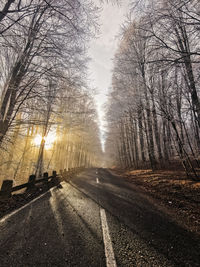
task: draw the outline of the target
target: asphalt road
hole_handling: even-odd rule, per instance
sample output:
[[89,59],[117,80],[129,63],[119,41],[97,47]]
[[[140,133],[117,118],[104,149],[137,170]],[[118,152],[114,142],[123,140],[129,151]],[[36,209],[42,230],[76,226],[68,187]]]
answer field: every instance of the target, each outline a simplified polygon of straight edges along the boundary
[[77,266],[81,267],[104,266],[110,267],[121,266],[127,267],[132,266],[139,266],[143,267],[150,266],[200,266],[200,240],[195,236],[176,223],[156,204],[149,198],[144,195],[136,188],[119,177],[114,176],[104,169],[92,169],[81,173],[68,183],[62,182],[60,188],[54,188],[16,212],[1,219],[0,224],[0,267],[45,266]]

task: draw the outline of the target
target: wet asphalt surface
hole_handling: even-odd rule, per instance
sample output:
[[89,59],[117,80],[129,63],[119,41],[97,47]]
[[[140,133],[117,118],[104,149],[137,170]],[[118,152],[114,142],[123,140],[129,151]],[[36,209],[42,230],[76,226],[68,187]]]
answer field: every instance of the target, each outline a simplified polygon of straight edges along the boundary
[[100,214],[100,208],[105,209],[109,230],[117,265],[126,267],[133,266],[181,266],[200,266],[200,241],[196,236],[180,226],[164,213],[160,207],[134,187],[121,178],[114,176],[106,169],[91,169],[81,173],[68,182],[62,182],[59,188],[55,187],[35,201],[12,215],[0,220],[0,267],[37,266],[78,266],[82,267],[99,266],[106,266]]

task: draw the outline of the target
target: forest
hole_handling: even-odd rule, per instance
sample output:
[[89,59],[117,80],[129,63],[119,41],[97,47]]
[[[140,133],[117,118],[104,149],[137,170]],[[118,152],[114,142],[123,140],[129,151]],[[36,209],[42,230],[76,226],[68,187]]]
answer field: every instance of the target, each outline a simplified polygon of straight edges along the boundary
[[[98,18],[100,10],[95,1],[61,0],[8,0],[0,3],[0,135],[0,181],[8,178],[13,179],[16,184],[20,183],[32,173],[39,177],[44,171],[60,170],[83,166],[87,167],[99,166],[140,169],[149,169],[181,168],[194,180],[199,179],[200,125],[200,102],[199,97],[200,75],[200,3],[196,0],[168,0],[150,1],[140,0],[130,1],[130,10],[123,23],[118,36],[118,47],[113,60],[112,81],[105,106],[106,133],[100,133],[98,115],[94,98],[95,92],[91,87],[88,80],[88,52],[90,39],[96,38],[99,29]],[[102,148],[102,135],[105,140],[105,152]],[[119,0],[112,3],[121,5]]]
[[97,115],[91,89],[89,87],[87,81],[87,65],[88,59],[87,52],[89,40],[94,37],[98,27],[97,22],[97,8],[91,1],[65,0],[11,0],[7,1],[0,1],[0,120],[0,182],[4,179],[13,179],[15,185],[27,181],[28,175],[33,174],[39,176],[45,171],[60,170],[78,167],[97,165],[101,154],[101,147],[97,122]]
[[121,29],[121,40],[114,58],[112,81],[107,109],[108,130],[106,150],[111,160],[110,164],[124,168],[149,168],[153,170],[165,168],[184,168],[187,174],[195,180],[199,177],[198,171],[200,166],[199,156],[200,148],[200,102],[199,97],[200,77],[199,73],[200,69],[200,1],[171,0],[147,1],[135,1],[132,13],[128,16]]
[[200,0],[0,0],[0,267],[56,266],[101,267],[200,267],[200,83]]

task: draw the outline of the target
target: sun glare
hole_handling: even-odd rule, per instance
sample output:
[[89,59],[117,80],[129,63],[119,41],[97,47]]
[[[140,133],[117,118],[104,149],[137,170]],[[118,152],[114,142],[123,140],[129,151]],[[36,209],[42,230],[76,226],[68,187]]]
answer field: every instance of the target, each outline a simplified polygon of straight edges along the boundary
[[[49,132],[49,133],[45,138],[44,136],[45,144],[45,149],[49,149],[53,146],[53,142],[54,143],[56,138],[56,134],[53,132]],[[40,146],[42,140],[42,136],[38,134],[37,134],[34,139],[34,141],[33,141],[36,146]]]
[[36,146],[40,146],[42,140],[42,136],[38,134],[37,134],[35,138],[34,139],[34,143]]
[[56,138],[56,134],[53,132],[49,132],[49,133],[45,139],[45,147],[46,149],[50,149],[52,147],[54,142],[55,142]]

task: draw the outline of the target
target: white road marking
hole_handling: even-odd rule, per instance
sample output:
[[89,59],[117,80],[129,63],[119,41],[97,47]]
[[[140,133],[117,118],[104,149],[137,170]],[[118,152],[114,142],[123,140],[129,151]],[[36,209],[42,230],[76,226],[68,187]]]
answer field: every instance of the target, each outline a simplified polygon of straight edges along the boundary
[[6,215],[2,218],[0,219],[0,223],[3,223],[4,222],[12,216],[20,211],[24,209],[28,206],[35,202],[36,201],[41,198],[48,193],[54,190],[56,188],[54,187],[50,189],[41,195],[31,201],[18,209],[12,212],[7,215]]
[[96,179],[96,183],[99,183],[99,179],[97,177]]
[[105,249],[106,263],[107,267],[117,267],[117,266],[113,250],[112,243],[109,232],[109,230],[107,222],[106,214],[104,209],[100,208],[100,214],[102,227],[103,235],[104,245]]

